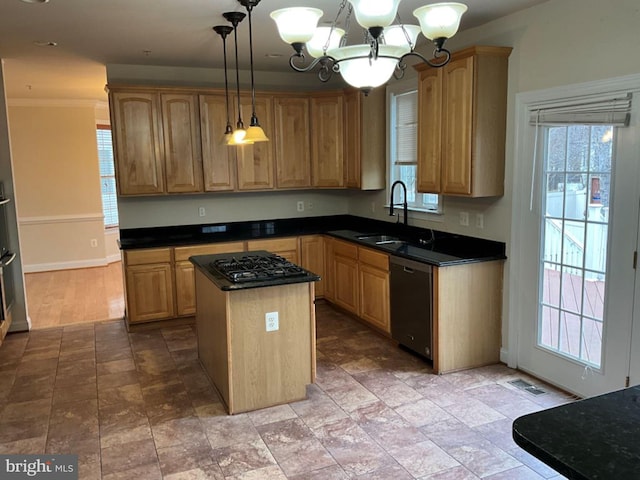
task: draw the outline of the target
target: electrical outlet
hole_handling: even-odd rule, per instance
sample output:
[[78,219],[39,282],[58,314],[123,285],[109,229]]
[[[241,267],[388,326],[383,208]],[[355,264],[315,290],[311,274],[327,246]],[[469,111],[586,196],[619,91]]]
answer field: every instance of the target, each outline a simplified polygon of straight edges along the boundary
[[200,217],[204,217],[206,214],[205,207],[200,207],[199,206],[198,213]]
[[297,204],[297,211],[299,212],[303,212],[305,210],[305,206],[304,201],[298,201]]
[[484,227],[484,217],[482,213],[476,213],[476,227],[480,229],[483,229]]
[[273,331],[277,331],[279,328],[279,323],[278,312],[267,312],[265,315],[266,327],[266,331],[268,332]]
[[465,226],[469,226],[469,213],[467,212],[459,212],[459,221],[460,225]]
[[96,248],[98,245],[97,239],[91,239],[90,242],[90,244],[92,248]]

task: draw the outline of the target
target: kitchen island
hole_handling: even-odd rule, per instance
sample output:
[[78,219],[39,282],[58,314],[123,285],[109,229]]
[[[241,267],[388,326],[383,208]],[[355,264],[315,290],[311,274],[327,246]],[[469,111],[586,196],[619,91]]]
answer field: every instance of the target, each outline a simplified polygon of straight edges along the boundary
[[[192,256],[190,260],[195,268],[195,277],[197,312],[196,319],[199,358],[205,371],[218,391],[229,413],[234,414],[286,403],[306,398],[306,386],[315,381],[315,320],[314,283],[319,277],[265,251],[253,251],[240,253]],[[236,268],[237,277],[225,275],[224,265],[241,265]],[[274,265],[263,277],[254,274],[259,269],[265,272],[267,263]],[[250,261],[258,267],[245,267]]]
[[640,386],[628,388],[519,417],[513,423],[513,438],[516,444],[569,479],[576,480],[634,479],[640,477]]

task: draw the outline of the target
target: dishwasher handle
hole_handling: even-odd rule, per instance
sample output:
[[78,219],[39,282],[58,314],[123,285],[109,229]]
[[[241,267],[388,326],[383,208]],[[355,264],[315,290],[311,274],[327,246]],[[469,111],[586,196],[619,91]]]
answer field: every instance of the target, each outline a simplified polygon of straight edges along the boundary
[[403,265],[403,270],[405,273],[409,273],[411,274],[415,273],[414,269],[410,267],[404,266]]

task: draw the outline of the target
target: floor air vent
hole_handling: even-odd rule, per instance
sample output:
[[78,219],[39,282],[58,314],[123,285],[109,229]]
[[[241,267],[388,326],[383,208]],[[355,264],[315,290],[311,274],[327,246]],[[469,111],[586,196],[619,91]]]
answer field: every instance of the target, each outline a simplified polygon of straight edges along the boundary
[[508,383],[514,386],[519,389],[524,390],[534,395],[541,395],[547,393],[546,391],[534,385],[533,385],[526,381],[519,379],[517,380],[509,381]]

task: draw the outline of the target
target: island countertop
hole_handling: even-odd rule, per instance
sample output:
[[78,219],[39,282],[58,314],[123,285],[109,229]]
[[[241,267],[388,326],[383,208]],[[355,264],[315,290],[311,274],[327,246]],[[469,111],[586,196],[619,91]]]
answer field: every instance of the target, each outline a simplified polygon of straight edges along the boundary
[[579,401],[520,417],[513,422],[513,437],[516,444],[569,479],[586,480],[625,479],[640,478],[640,385]]
[[[232,282],[215,269],[212,264],[217,260],[229,258],[230,254],[225,253],[221,254],[201,255],[189,257],[190,262],[221,290],[226,291],[250,289],[307,282],[314,282],[320,280],[320,276],[314,273],[300,268],[304,273],[300,275],[292,276],[277,276],[264,280],[248,281],[237,283]],[[249,252],[238,252],[230,255],[234,257],[239,258],[250,256],[277,257],[274,254],[266,251],[251,251]]]

